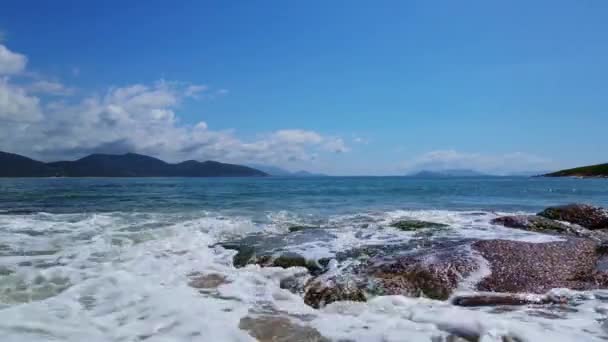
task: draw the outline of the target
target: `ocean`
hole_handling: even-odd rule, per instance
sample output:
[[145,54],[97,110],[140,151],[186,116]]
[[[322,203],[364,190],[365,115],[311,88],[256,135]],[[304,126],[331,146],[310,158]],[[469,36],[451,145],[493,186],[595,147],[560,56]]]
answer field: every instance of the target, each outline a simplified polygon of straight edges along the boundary
[[[364,302],[335,302],[317,310],[305,304],[301,294],[281,288],[281,280],[303,273],[302,268],[261,267],[257,265],[235,268],[231,260],[236,252],[217,244],[252,237],[268,251],[297,253],[308,260],[331,259],[340,253],[369,246],[392,246],[419,239],[509,239],[534,242],[553,241],[556,237],[493,225],[489,221],[501,215],[535,213],[549,206],[571,203],[588,203],[608,208],[608,180],[597,179],[498,177],[429,179],[399,177],[268,178],[94,178],[0,179],[0,341],[255,341],[254,336],[264,341],[457,341],[451,333],[466,331],[484,341],[503,341],[503,336],[512,335],[523,341],[604,341],[608,339],[608,290],[569,292],[571,303],[557,307],[538,306],[465,308],[455,306],[446,301],[398,296],[376,296]],[[422,235],[389,227],[390,223],[405,217],[446,224],[450,228]],[[206,287],[191,286],[194,277],[214,273],[216,282]],[[331,272],[340,272],[345,260],[332,263]],[[294,226],[315,227],[307,231],[289,231]],[[470,282],[461,284],[461,291],[472,291]]]

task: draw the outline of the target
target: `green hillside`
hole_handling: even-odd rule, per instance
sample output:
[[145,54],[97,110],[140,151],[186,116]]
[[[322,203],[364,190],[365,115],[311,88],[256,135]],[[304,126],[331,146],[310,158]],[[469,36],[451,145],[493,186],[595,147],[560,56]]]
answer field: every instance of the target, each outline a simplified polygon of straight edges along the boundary
[[576,168],[563,170],[552,173],[547,174],[544,176],[551,177],[608,177],[608,163],[604,163],[606,164],[601,164],[589,166],[580,167]]

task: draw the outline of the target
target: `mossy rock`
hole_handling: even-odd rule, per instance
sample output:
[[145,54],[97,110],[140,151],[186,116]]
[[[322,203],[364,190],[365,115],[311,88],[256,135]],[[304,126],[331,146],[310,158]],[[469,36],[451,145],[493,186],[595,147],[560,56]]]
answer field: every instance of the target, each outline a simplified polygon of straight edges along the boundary
[[413,231],[426,228],[433,228],[435,229],[448,227],[448,225],[440,223],[432,222],[417,220],[400,220],[394,222],[390,224],[390,226],[404,231]]
[[295,226],[290,226],[288,229],[288,231],[293,233],[294,232],[304,231],[305,230],[318,229],[319,227],[310,226],[300,225],[293,225]]
[[307,267],[307,260],[302,256],[296,253],[292,253],[288,252],[290,253],[285,253],[276,258],[273,262],[273,266],[278,267],[286,268],[295,267]]
[[248,246],[236,244],[220,244],[223,248],[237,251],[237,254],[233,258],[233,265],[238,268],[243,267],[252,262],[255,258],[255,248]]
[[537,214],[538,215],[549,219],[568,222],[571,223],[576,224],[591,230],[598,229],[608,229],[608,210],[598,207],[582,204],[571,204],[567,205],[554,207],[550,207]]
[[496,218],[490,221],[493,224],[500,225],[510,228],[512,228],[540,232],[544,232],[548,231],[553,232],[562,232],[567,233],[570,229],[570,227],[557,221],[552,220],[544,217],[531,215],[515,215],[513,216],[504,216]]
[[302,256],[296,253],[288,252],[279,256],[272,261],[272,266],[285,268],[296,267],[303,267],[307,269],[313,275],[318,275],[324,272],[325,268],[316,261],[314,260],[308,260]]

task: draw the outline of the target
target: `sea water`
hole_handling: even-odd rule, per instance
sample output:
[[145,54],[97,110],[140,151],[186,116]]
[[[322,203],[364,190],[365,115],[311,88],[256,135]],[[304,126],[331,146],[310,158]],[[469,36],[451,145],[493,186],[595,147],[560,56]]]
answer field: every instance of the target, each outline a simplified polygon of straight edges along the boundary
[[[442,230],[440,239],[489,239],[500,238],[534,242],[553,241],[556,237],[491,225],[492,218],[509,213],[533,213],[552,205],[581,202],[608,207],[608,180],[500,177],[427,179],[391,177],[326,177],[322,178],[222,178],[204,179],[182,178],[118,179],[101,178],[79,179],[0,179],[0,341],[256,341],[251,330],[276,329],[287,322],[293,326],[285,340],[310,341],[318,336],[337,341],[449,341],[453,331],[480,337],[481,341],[501,341],[504,335],[514,336],[523,341],[599,341],[608,339],[608,291],[577,292],[555,289],[571,298],[570,305],[553,308],[526,306],[515,308],[461,308],[443,301],[397,296],[378,296],[364,303],[336,302],[317,310],[305,305],[301,296],[280,288],[281,280],[305,270],[298,268],[285,269],[252,265],[237,269],[231,264],[234,253],[215,244],[252,235],[272,237],[274,249],[300,253],[308,258],[332,258],[336,253],[370,245],[397,245],[414,238],[414,233],[390,228],[390,223],[403,217],[449,224],[450,229]],[[224,280],[213,289],[201,290],[188,285],[197,274],[216,274]],[[490,271],[484,267],[460,285],[459,291],[472,292],[474,283]],[[295,225],[320,227],[314,234],[293,234],[288,228]]]

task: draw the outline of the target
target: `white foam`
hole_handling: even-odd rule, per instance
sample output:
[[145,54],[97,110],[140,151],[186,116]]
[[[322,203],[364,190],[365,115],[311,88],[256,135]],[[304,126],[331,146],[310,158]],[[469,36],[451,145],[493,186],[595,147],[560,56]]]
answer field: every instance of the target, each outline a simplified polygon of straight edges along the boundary
[[[372,298],[368,303],[336,302],[318,311],[304,304],[302,298],[279,287],[280,279],[303,273],[301,268],[262,268],[254,264],[237,270],[230,263],[234,252],[211,246],[226,236],[240,236],[253,232],[281,232],[275,227],[285,227],[281,220],[295,221],[291,214],[272,215],[271,228],[245,217],[228,217],[202,212],[192,215],[169,214],[121,213],[62,215],[41,214],[26,216],[0,215],[0,236],[2,243],[25,250],[40,250],[54,246],[58,249],[53,255],[1,257],[1,264],[14,270],[14,274],[0,277],[0,291],[14,290],[20,285],[35,293],[37,281],[44,285],[57,278],[67,279],[69,287],[42,300],[0,303],[0,333],[3,341],[134,341],[145,338],[149,341],[254,341],[252,337],[238,328],[240,319],[254,312],[288,316],[303,325],[309,324],[329,338],[368,341],[429,341],[433,337],[444,337],[454,332],[479,335],[482,341],[499,341],[499,336],[509,334],[527,341],[594,341],[606,336],[600,322],[608,317],[608,309],[601,291],[584,293],[566,292],[577,301],[576,311],[561,312],[561,318],[553,319],[533,314],[534,307],[499,313],[455,307],[446,302],[396,296]],[[445,233],[473,237],[510,237],[527,240],[546,237],[494,226],[488,222],[497,214],[489,214],[481,217],[446,211],[401,211],[385,213],[366,213],[371,223],[369,228],[349,224],[349,216],[330,217],[327,225],[336,238],[325,242],[313,242],[288,248],[307,252],[314,256],[330,256],[339,251],[368,244],[394,244],[411,239],[414,235],[383,226],[395,219],[407,217],[449,224],[453,227]],[[216,289],[201,293],[188,285],[192,272],[222,274],[229,282]],[[471,290],[471,284],[483,277],[487,269],[482,268],[463,283],[461,290]],[[56,261],[46,267],[17,266],[24,260]],[[2,280],[20,278],[21,285],[8,284]],[[39,230],[42,235],[20,234],[24,230]],[[340,272],[335,262],[332,272]]]

